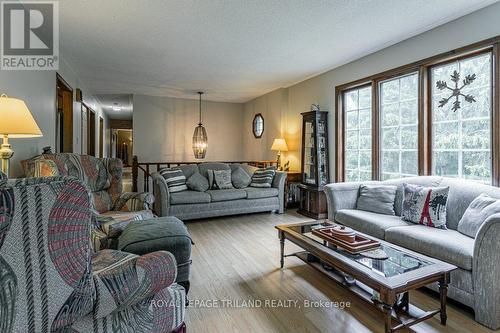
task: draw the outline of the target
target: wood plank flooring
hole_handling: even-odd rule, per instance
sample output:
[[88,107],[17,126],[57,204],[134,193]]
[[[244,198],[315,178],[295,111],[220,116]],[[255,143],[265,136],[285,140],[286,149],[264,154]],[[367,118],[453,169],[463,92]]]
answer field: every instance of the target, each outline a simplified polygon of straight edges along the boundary
[[[195,221],[186,223],[195,243],[192,253],[193,259],[190,294],[191,306],[187,309],[186,320],[188,332],[208,332],[212,333],[233,332],[288,332],[314,332],[349,333],[384,332],[382,315],[342,287],[294,257],[286,258],[284,270],[279,269],[279,241],[274,226],[278,224],[306,221],[311,220],[290,210],[284,214],[272,214],[268,213],[226,217]],[[472,313],[454,304],[448,305],[448,323],[446,327],[440,325],[438,316],[402,332],[423,332],[427,333],[440,332],[494,332],[473,321]],[[411,294],[411,302],[424,309],[439,307],[439,299],[433,294],[416,291]],[[335,307],[307,306],[307,301],[328,302],[350,302],[351,306],[343,308]],[[289,253],[300,249],[287,241],[284,252]]]

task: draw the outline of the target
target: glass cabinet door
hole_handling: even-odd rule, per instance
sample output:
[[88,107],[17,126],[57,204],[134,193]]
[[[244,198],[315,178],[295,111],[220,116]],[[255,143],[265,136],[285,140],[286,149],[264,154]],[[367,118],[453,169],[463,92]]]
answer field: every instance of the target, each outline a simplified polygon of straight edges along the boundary
[[320,117],[317,122],[317,130],[318,150],[317,148],[318,158],[317,156],[318,162],[317,164],[318,168],[317,172],[318,174],[318,182],[320,186],[326,185],[328,183],[327,156],[327,130],[326,119]]
[[304,120],[304,157],[302,162],[303,164],[303,182],[307,184],[316,185],[316,172],[315,168],[316,162],[315,132],[314,128],[315,126],[315,119],[311,117]]

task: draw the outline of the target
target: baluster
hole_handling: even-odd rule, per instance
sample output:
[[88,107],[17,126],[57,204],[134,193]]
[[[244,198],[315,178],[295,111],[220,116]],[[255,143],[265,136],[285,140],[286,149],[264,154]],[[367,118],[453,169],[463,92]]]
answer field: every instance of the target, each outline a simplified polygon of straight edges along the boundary
[[133,156],[132,165],[132,190],[133,192],[137,192],[138,190],[137,186],[138,187],[137,183],[138,179],[138,159],[136,155]]

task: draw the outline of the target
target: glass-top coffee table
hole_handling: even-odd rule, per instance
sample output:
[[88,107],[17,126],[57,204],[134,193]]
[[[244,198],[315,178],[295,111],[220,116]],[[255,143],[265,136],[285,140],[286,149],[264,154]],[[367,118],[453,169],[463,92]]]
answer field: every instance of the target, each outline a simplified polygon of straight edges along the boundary
[[[385,324],[385,332],[393,332],[413,325],[428,319],[440,313],[441,324],[446,325],[446,298],[450,272],[456,269],[456,266],[423,255],[381,240],[380,248],[385,254],[386,259],[377,259],[361,254],[353,254],[326,242],[312,234],[312,229],[334,225],[328,221],[311,221],[302,223],[275,226],[278,230],[281,248],[281,267],[284,267],[284,257],[295,256],[343,285],[351,291],[383,312]],[[440,294],[440,309],[424,311],[409,303],[409,291],[434,283],[438,281]],[[302,248],[304,251],[285,255],[284,250],[285,240],[288,240]],[[392,328],[391,318],[396,319],[400,324]],[[360,233],[368,238],[374,238]]]

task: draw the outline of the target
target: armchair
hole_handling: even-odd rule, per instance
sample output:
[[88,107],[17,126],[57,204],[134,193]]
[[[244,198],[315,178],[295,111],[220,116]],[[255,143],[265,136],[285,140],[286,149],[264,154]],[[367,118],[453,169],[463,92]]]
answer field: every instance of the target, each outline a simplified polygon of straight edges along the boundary
[[0,332],[134,332],[184,332],[185,291],[182,287],[174,283],[177,271],[174,257],[170,252],[160,251],[141,256],[113,250],[102,250],[91,255],[90,236],[92,213],[88,189],[76,179],[65,177],[49,177],[12,180],[0,180],[0,312],[2,316]]
[[123,167],[121,159],[111,158],[100,159],[89,155],[81,155],[70,153],[58,153],[56,154],[43,154],[22,162],[26,178],[27,177],[73,176],[80,180],[91,192],[92,209],[96,212],[96,222],[92,232],[93,246],[94,250],[109,248],[116,248],[119,236],[125,227],[132,221],[150,219],[154,217],[152,206],[154,202],[154,196],[149,193],[123,192],[122,179]]

